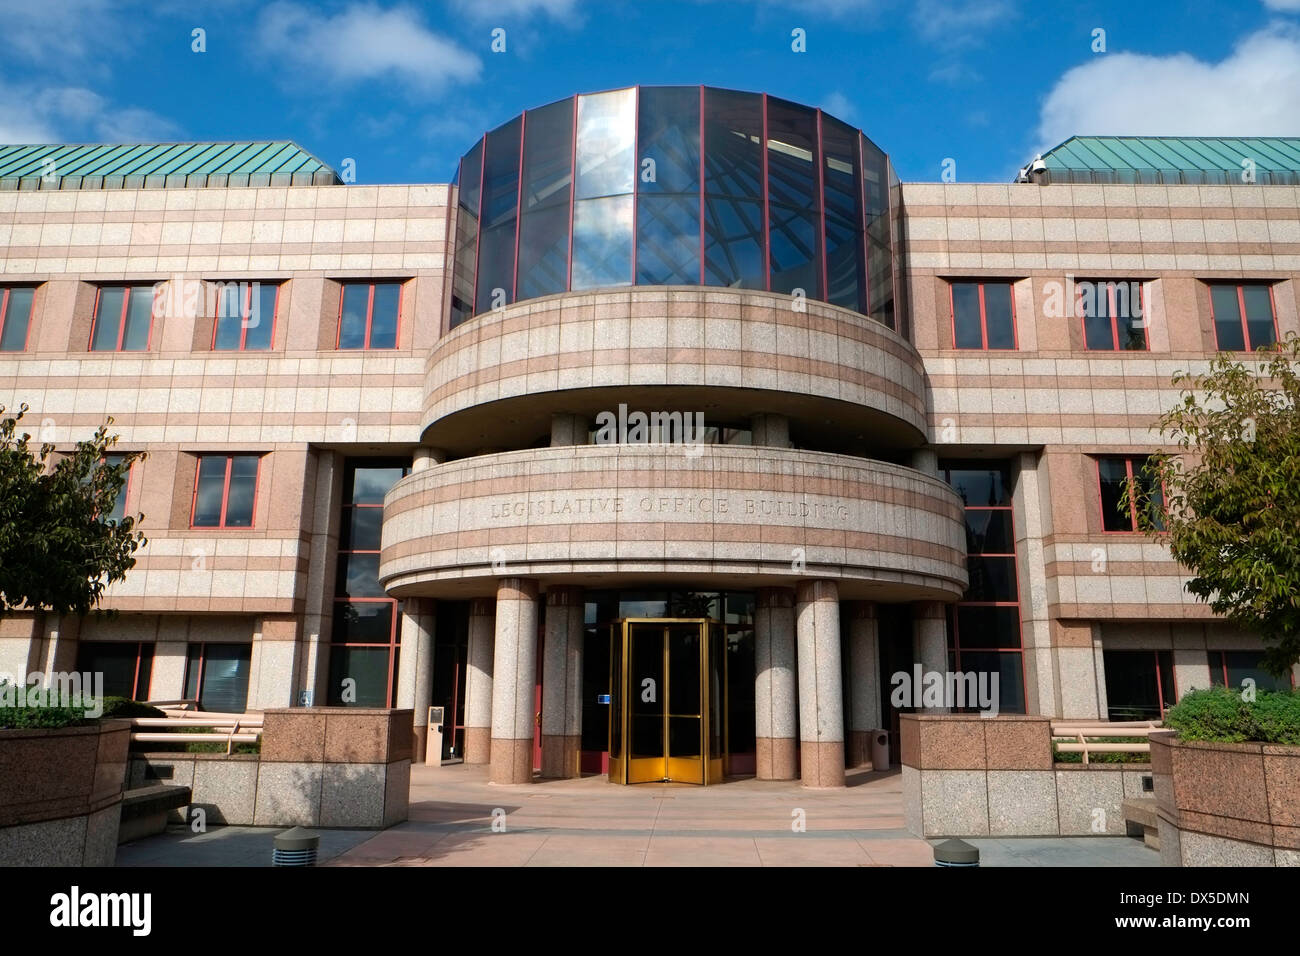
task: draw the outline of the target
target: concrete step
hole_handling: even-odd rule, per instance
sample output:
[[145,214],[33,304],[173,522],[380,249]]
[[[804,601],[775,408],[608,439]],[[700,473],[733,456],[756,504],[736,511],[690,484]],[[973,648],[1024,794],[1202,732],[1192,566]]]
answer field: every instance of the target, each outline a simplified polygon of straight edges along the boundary
[[191,787],[165,784],[154,784],[127,790],[122,800],[118,839],[119,845],[139,838],[164,832],[170,811],[188,806],[192,798]]
[[1141,836],[1146,846],[1155,850],[1159,849],[1158,821],[1156,814],[1156,800],[1150,797],[1124,799],[1121,804],[1127,835],[1135,837]]

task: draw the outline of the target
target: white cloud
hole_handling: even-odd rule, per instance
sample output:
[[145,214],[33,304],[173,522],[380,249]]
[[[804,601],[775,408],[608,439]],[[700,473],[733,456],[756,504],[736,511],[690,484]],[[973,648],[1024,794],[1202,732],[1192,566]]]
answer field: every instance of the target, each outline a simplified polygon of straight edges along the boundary
[[517,17],[529,17],[535,14],[545,15],[557,20],[569,19],[575,17],[578,0],[454,0],[453,6],[458,13],[480,22],[496,18]]
[[920,37],[930,43],[949,48],[977,46],[983,42],[985,33],[992,27],[1009,22],[1015,12],[1012,0],[918,0],[913,10],[913,23]]
[[1300,0],[1263,0],[1264,6],[1268,9],[1275,11],[1300,13]]
[[840,120],[850,121],[856,112],[856,107],[842,91],[835,90],[823,98],[821,106],[825,112]]
[[61,0],[57,3],[27,2],[23,0],[0,0],[0,13],[5,60],[13,57],[42,66],[52,71],[84,70],[86,63],[109,50],[120,48],[126,31],[112,28],[112,3],[108,0]]
[[1106,54],[1066,72],[1043,101],[1038,130],[1039,150],[1049,148],[1074,135],[1300,135],[1300,29],[1289,25],[1274,24],[1243,39],[1223,61],[1209,64],[1188,54],[1157,56],[1126,53]]
[[7,86],[0,83],[0,143],[51,143],[77,141],[131,142],[175,139],[181,130],[172,122],[148,110],[133,107],[115,108],[96,92],[82,87],[61,87]]
[[353,4],[333,16],[321,14],[309,6],[285,0],[264,8],[257,28],[261,44],[271,55],[282,57],[304,71],[346,82],[386,78],[396,79],[424,89],[477,79],[482,67],[479,58],[426,27],[416,10],[402,6],[386,10],[374,4]]

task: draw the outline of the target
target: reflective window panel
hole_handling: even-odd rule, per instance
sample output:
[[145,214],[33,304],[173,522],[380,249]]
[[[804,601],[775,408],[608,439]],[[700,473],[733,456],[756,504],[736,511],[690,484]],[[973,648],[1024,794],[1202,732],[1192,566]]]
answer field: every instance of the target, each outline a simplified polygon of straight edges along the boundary
[[575,290],[630,284],[632,279],[633,197],[629,195],[577,201],[574,205],[573,243],[571,288]]
[[657,195],[643,195],[638,198],[637,215],[637,283],[649,285],[699,285],[700,261],[699,228],[699,199],[695,193],[685,196]]
[[635,168],[634,145],[636,126],[636,88],[579,96],[576,153],[577,168],[575,196],[577,200],[632,193]]
[[699,111],[700,89],[696,87],[642,88],[640,95],[638,122],[638,190],[642,193],[697,193],[699,188],[700,149],[699,140]]
[[450,324],[453,328],[474,314],[475,279],[477,258],[478,219],[483,145],[481,140],[461,161],[457,179],[459,192],[457,215],[456,259],[454,264]]
[[519,234],[517,299],[545,296],[564,291],[568,282],[569,214],[572,186],[574,99],[569,99],[528,112],[525,135],[523,175],[523,210]]
[[476,312],[483,312],[498,304],[513,302],[515,249],[519,179],[519,154],[522,119],[517,118],[487,135],[486,141],[481,204],[476,303]]
[[704,285],[762,290],[766,287],[764,258],[762,205],[757,201],[730,199],[710,196],[705,198]]

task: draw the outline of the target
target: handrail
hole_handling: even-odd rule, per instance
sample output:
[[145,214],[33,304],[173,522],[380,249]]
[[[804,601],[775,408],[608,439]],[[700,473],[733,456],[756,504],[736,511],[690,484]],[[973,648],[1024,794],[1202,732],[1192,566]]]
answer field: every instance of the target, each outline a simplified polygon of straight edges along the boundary
[[213,714],[186,711],[170,713],[163,717],[130,717],[132,728],[151,728],[183,725],[189,728],[211,728],[211,733],[176,733],[133,730],[129,736],[132,741],[150,743],[174,743],[211,742],[226,743],[227,755],[232,754],[234,743],[255,743],[259,741],[263,731],[264,717],[261,713],[239,714]]
[[[1082,764],[1089,765],[1091,753],[1150,753],[1149,737],[1152,733],[1164,730],[1159,721],[1091,722],[1086,720],[1070,721],[1051,721],[1050,738],[1056,753],[1082,753]],[[1088,739],[1104,737],[1147,737],[1147,742],[1104,742],[1095,740],[1090,743]]]

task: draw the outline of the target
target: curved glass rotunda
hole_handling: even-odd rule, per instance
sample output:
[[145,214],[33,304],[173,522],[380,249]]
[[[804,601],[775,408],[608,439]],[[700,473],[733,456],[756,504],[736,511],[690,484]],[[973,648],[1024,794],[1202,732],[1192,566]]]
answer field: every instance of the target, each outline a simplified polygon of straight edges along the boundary
[[565,292],[631,285],[703,285],[799,294],[858,311],[894,327],[894,274],[890,208],[891,170],[888,157],[862,133],[824,112],[763,94],[693,86],[689,87],[635,87],[574,96],[526,112],[486,134],[462,159],[458,170],[459,208],[450,326],[504,304]]

